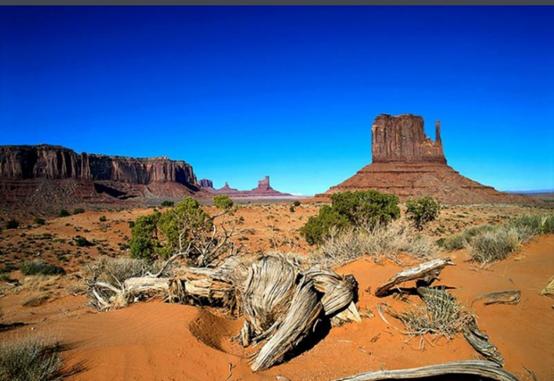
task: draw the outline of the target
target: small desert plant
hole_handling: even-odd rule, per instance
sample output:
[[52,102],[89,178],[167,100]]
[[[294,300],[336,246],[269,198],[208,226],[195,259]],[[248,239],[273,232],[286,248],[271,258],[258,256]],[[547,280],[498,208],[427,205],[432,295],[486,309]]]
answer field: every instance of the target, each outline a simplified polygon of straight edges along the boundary
[[161,206],[164,207],[172,207],[174,206],[174,202],[169,200],[165,200],[161,202]]
[[293,206],[296,207],[300,206],[301,204],[302,203],[298,200],[296,200],[293,202]]
[[518,249],[522,242],[522,238],[518,229],[511,227],[506,227],[502,226],[497,229],[479,234],[472,238],[468,245],[472,259],[481,263],[487,263],[504,259],[510,254]]
[[99,222],[105,222],[107,221],[107,217],[104,215],[103,215],[99,217]]
[[83,208],[75,208],[73,212],[73,214],[81,214],[85,212],[85,209]]
[[70,216],[69,210],[68,212],[66,209],[61,209],[59,213],[59,217],[65,217]]
[[65,274],[65,270],[62,268],[45,262],[40,260],[36,260],[32,261],[27,261],[21,264],[20,268],[21,272],[25,275],[61,275]]
[[431,197],[423,197],[421,198],[407,201],[406,205],[407,207],[407,213],[408,219],[410,219],[418,230],[421,230],[425,224],[436,219],[438,217],[440,210],[440,203]]
[[34,223],[38,225],[44,225],[46,224],[46,220],[42,218],[38,217],[37,217],[34,219]]
[[94,246],[94,243],[89,241],[84,237],[77,235],[79,236],[75,236],[74,239],[73,239],[77,247],[87,247]]
[[21,381],[49,381],[62,379],[60,372],[62,361],[59,355],[60,347],[59,343],[50,345],[39,339],[31,338],[10,342],[3,342],[0,346],[0,380]]
[[398,315],[398,317],[407,328],[407,334],[412,335],[422,335],[426,334],[441,335],[451,339],[456,333],[460,332],[469,321],[472,316],[465,312],[455,298],[444,289],[419,287],[417,290],[421,297],[425,305],[423,306],[418,306]]
[[225,210],[229,210],[233,207],[234,203],[233,202],[228,196],[222,195],[218,195],[212,198],[215,206],[220,209]]
[[468,245],[474,237],[485,232],[491,231],[495,229],[495,227],[491,225],[481,225],[467,229],[461,233],[456,234],[446,238],[438,241],[439,246],[443,247],[447,250],[457,250],[462,249]]
[[19,223],[16,219],[12,218],[6,223],[6,229],[16,229],[18,228],[20,224]]
[[527,232],[531,235],[546,234],[554,232],[554,215],[547,216],[533,215],[528,215],[519,217],[509,222],[509,225],[513,226],[519,231],[523,233]]
[[296,212],[294,211],[296,210],[294,205],[292,205],[289,207],[289,211],[292,213]]
[[89,281],[93,280],[106,282],[112,284],[121,284],[127,279],[134,277],[139,277],[144,275],[148,272],[153,272],[154,270],[153,265],[146,261],[141,259],[128,258],[122,257],[117,258],[101,257],[99,259],[85,268],[85,278]]
[[134,222],[133,222],[131,239],[129,243],[132,258],[139,258],[153,260],[157,249],[160,246],[157,237],[157,230],[156,226],[160,216],[159,212],[154,214],[140,217]]

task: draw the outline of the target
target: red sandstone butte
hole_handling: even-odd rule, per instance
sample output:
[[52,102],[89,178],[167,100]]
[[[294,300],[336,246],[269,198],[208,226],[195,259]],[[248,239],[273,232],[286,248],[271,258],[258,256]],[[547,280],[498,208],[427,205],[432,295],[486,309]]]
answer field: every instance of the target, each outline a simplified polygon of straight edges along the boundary
[[447,164],[440,135],[440,122],[436,122],[435,131],[436,137],[434,142],[425,135],[423,117],[407,114],[395,116],[383,114],[377,116],[372,126],[372,163],[364,167],[353,176],[328,190],[325,195],[343,191],[367,190],[372,189],[382,192],[396,194],[401,200],[423,196],[432,196],[444,203],[451,204],[514,202],[530,201],[525,197],[499,192],[492,187],[486,186],[461,175]]

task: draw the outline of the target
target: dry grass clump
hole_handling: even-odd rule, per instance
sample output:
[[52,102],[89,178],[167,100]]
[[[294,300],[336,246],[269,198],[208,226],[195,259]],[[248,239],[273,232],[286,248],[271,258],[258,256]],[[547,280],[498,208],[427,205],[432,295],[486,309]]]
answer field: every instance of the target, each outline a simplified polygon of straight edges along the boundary
[[474,237],[468,244],[470,254],[472,259],[480,263],[488,263],[504,259],[510,254],[516,251],[527,238],[528,237],[527,232],[523,232],[514,227],[502,227],[492,231],[488,231]]
[[40,260],[34,260],[32,261],[27,261],[23,263],[20,267],[21,272],[25,275],[61,275],[65,274],[65,270],[62,268]]
[[126,279],[134,277],[139,277],[144,275],[148,272],[154,271],[153,266],[145,260],[121,257],[119,258],[101,257],[100,259],[85,268],[86,278],[109,283],[112,284],[122,284]]
[[339,232],[333,230],[330,235],[320,246],[313,260],[325,266],[330,267],[344,264],[364,255],[369,255],[377,259],[384,257],[398,261],[397,254],[406,253],[419,258],[431,257],[436,251],[436,247],[432,241],[421,235],[407,225],[397,221],[385,226],[354,228]]
[[5,342],[0,344],[0,380],[5,381],[44,381],[61,380],[62,376],[60,370],[62,363],[61,359],[59,355],[60,348],[60,344],[48,344],[43,340],[35,338],[28,338],[10,342]]
[[417,290],[419,294],[424,302],[424,306],[418,306],[398,315],[397,316],[407,328],[407,334],[412,335],[423,335],[427,333],[451,338],[463,329],[471,317],[463,308],[452,295],[449,294],[446,290],[437,288],[424,288],[422,287]]

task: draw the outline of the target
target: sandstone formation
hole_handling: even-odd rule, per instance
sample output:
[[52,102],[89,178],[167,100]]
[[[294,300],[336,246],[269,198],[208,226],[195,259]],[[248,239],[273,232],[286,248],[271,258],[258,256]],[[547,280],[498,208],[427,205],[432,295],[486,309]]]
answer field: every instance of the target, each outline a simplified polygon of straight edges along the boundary
[[200,189],[191,166],[183,161],[174,161],[164,157],[154,158],[134,158],[83,153],[79,154],[72,150],[64,147],[47,145],[23,146],[0,146],[0,204],[22,208],[50,209],[83,203],[113,203],[122,200],[137,200],[172,198],[179,198],[196,192]]
[[204,188],[213,189],[213,182],[211,180],[207,179],[201,179],[199,182],[200,187]]
[[373,189],[382,192],[395,194],[403,200],[410,198],[429,195],[449,204],[468,203],[509,202],[527,201],[526,198],[496,191],[493,187],[483,185],[461,175],[447,164],[443,149],[440,133],[440,123],[436,122],[436,137],[434,141],[425,136],[423,128],[423,118],[410,114],[395,116],[383,114],[378,116],[372,126],[372,152],[373,162],[360,170],[353,176],[340,184],[329,189],[326,194],[342,191],[349,191]]

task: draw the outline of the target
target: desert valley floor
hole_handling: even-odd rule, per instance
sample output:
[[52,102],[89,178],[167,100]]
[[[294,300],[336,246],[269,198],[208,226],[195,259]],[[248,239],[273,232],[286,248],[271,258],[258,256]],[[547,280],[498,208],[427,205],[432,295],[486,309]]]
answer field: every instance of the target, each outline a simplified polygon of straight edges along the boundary
[[[129,222],[153,210],[144,208],[118,211],[90,211],[72,216],[49,219],[45,226],[32,225],[2,232],[0,247],[4,266],[17,263],[25,258],[36,257],[63,265],[68,274],[64,276],[25,277],[16,269],[10,273],[10,282],[2,280],[0,303],[2,324],[21,323],[19,327],[1,332],[0,339],[6,340],[31,334],[58,340],[68,347],[63,353],[64,367],[78,370],[68,379],[83,380],[330,380],[369,370],[404,368],[464,359],[475,359],[479,357],[460,334],[450,340],[405,336],[402,324],[390,316],[380,318],[377,306],[383,303],[395,308],[403,308],[407,303],[398,297],[376,298],[374,289],[405,266],[417,263],[416,259],[403,254],[394,260],[362,257],[337,269],[340,274],[353,274],[359,283],[358,307],[363,319],[361,323],[349,323],[331,329],[297,356],[268,370],[254,373],[249,368],[250,348],[245,349],[231,339],[239,332],[242,322],[213,309],[152,301],[137,303],[116,311],[98,312],[88,306],[80,269],[100,255],[118,256],[127,255],[125,243],[130,235]],[[451,257],[456,265],[445,268],[435,285],[445,285],[469,311],[476,315],[481,329],[486,332],[505,358],[505,368],[523,380],[549,380],[554,378],[554,331],[551,327],[554,299],[539,294],[554,274],[554,235],[543,235],[534,238],[508,259],[483,267],[470,262],[465,249],[437,254]],[[292,211],[288,203],[243,205],[233,214],[238,232],[236,239],[247,253],[274,251],[306,255],[312,250],[298,234],[298,230],[320,207],[315,203],[304,203]],[[449,206],[421,233],[435,239],[461,231],[467,227],[487,223],[499,223],[513,216],[537,212],[536,208],[505,205]],[[486,305],[478,299],[485,292],[521,289],[521,302],[516,305]],[[89,247],[75,247],[70,242],[79,234],[95,244]],[[216,208],[206,207],[212,214]]]

